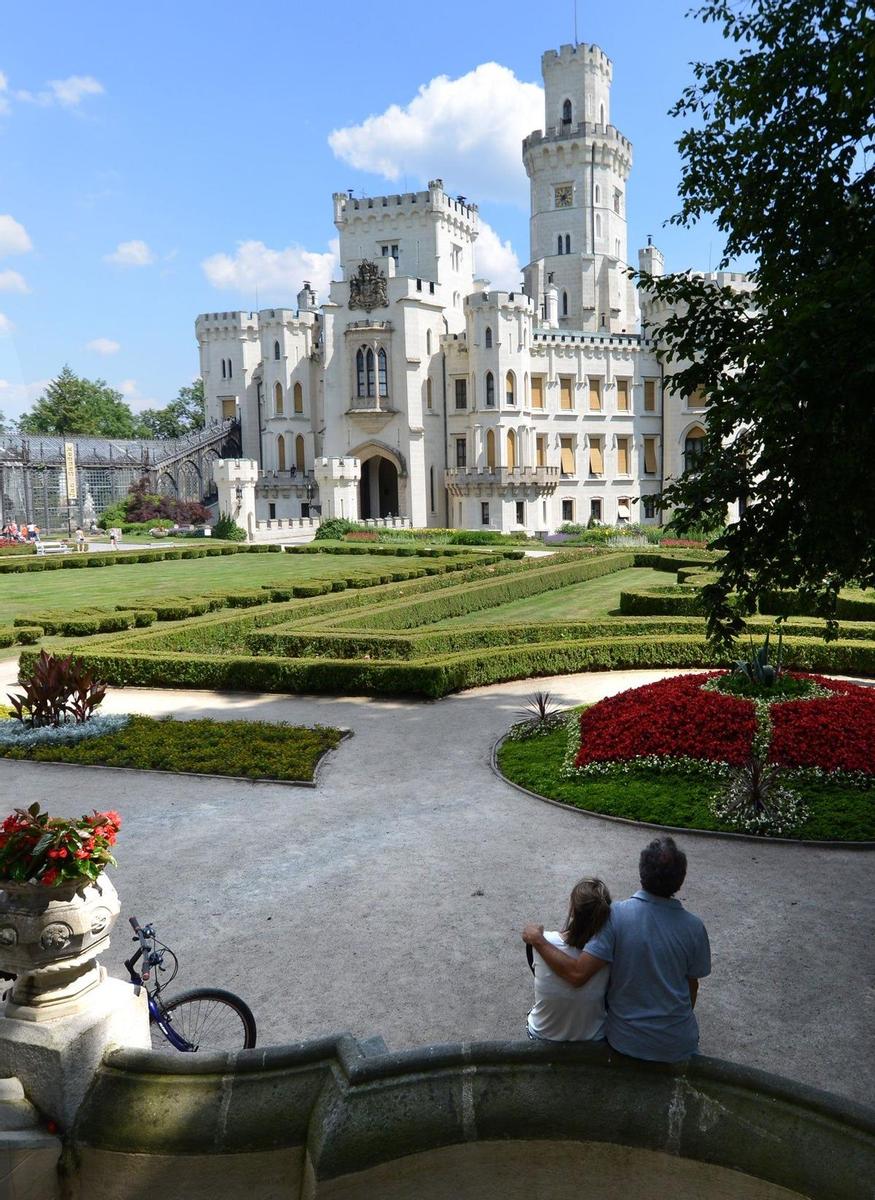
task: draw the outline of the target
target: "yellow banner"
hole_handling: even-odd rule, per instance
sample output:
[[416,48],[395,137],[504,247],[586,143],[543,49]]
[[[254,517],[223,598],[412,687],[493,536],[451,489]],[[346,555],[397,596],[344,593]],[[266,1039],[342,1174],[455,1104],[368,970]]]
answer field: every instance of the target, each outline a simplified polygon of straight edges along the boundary
[[78,499],[78,490],[77,475],[75,453],[75,445],[68,442],[64,444],[64,455],[67,501],[72,502]]

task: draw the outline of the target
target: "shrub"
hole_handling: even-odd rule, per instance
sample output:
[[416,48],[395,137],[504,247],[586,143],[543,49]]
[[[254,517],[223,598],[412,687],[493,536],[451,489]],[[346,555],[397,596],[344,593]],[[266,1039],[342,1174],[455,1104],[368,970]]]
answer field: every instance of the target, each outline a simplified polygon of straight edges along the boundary
[[21,721],[34,728],[47,725],[58,726],[72,718],[75,723],[83,723],[92,716],[105,697],[106,685],[98,680],[83,660],[71,656],[59,658],[42,650],[32,663],[28,674],[24,669],[20,685],[24,690],[23,695],[9,695],[14,715]]
[[33,625],[15,628],[16,639],[19,644],[24,645],[32,645],[39,641],[44,635],[45,631],[42,626]]
[[315,541],[332,540],[340,540],[348,533],[358,529],[357,523],[341,518],[329,518],[321,523],[315,534]]
[[212,536],[226,541],[235,542],[245,541],[246,533],[235,521],[231,513],[220,513],[212,529]]
[[620,610],[623,615],[643,616],[648,615],[675,615],[698,616],[704,615],[704,606],[698,589],[678,586],[667,586],[637,590],[623,590],[620,594]]
[[77,819],[48,816],[35,802],[26,810],[18,808],[3,821],[0,839],[0,877],[21,882],[37,882],[47,887],[60,885],[70,880],[94,881],[107,866],[116,864],[110,848],[115,843],[121,820],[118,813],[94,811]]

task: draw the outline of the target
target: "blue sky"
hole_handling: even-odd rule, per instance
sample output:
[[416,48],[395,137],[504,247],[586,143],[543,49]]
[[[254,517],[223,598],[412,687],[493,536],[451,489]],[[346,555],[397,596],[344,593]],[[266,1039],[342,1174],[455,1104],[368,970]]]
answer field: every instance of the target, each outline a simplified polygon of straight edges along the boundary
[[[15,417],[64,365],[122,388],[135,408],[165,403],[199,370],[192,325],[198,312],[255,307],[255,283],[261,304],[290,304],[304,275],[322,284],[334,273],[331,193],[351,187],[366,195],[415,188],[434,176],[478,203],[486,225],[479,258],[481,272],[504,284],[528,258],[527,186],[518,148],[521,137],[540,125],[540,52],[573,39],[572,0],[531,4],[516,0],[444,0],[438,8],[388,0],[369,9],[348,0],[321,5],[266,0],[253,8],[218,0],[156,0],[144,7],[93,0],[47,0],[41,7],[6,6],[0,40],[0,411]],[[634,144],[635,161],[628,194],[630,255],[652,232],[671,269],[717,265],[722,240],[708,224],[688,232],[662,226],[677,206],[679,124],[665,114],[691,76],[689,61],[715,58],[723,49],[719,32],[685,16],[689,0],[631,0],[599,6],[579,3],[579,38],[602,46],[614,62],[613,121]]]

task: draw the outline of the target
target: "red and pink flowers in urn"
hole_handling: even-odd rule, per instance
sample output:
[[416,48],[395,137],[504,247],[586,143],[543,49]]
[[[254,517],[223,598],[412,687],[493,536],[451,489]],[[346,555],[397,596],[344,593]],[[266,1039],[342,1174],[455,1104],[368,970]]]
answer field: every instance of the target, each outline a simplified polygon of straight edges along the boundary
[[115,842],[122,820],[116,811],[94,812],[77,818],[51,817],[36,802],[27,809],[17,808],[0,825],[0,879],[19,883],[34,882],[49,887],[80,880],[85,884],[98,878],[106,866],[116,864],[110,849]]
[[680,676],[630,690],[602,701],[580,714],[580,744],[573,762],[575,770],[602,769],[608,764],[630,764],[635,760],[647,760],[650,765],[677,759],[740,767],[760,752],[773,766],[875,778],[875,689],[811,675],[796,676],[814,685],[817,693],[811,697],[758,700],[711,690],[722,673]]

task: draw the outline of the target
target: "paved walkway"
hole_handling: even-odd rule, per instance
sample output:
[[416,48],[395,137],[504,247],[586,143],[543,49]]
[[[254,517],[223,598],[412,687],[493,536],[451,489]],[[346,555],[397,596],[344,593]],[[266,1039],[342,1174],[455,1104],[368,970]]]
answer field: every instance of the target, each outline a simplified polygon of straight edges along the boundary
[[[419,1043],[521,1036],[532,985],[517,931],[528,917],[559,925],[571,885],[582,873],[600,873],[618,898],[637,887],[637,856],[648,835],[642,830],[550,806],[517,792],[490,772],[489,750],[533,687],[548,688],[563,704],[596,698],[672,673],[652,671],[563,677],[483,688],[435,702],[129,690],[110,693],[109,711],[335,724],[355,731],[324,766],[317,789],[0,761],[0,787],[8,805],[39,800],[63,812],[113,806],[125,816],[115,879],[125,911],[152,920],[183,959],[179,985],[217,984],[242,993],[256,1012],[262,1043],[289,1041],[347,1029],[362,1037],[380,1032],[394,1049]],[[691,865],[682,898],[709,924],[716,964],[698,999],[703,1051],[767,1069],[864,1101],[873,1095],[875,860],[868,852],[736,842],[700,835],[684,838]],[[116,973],[127,946],[120,923],[107,963]],[[0,684],[12,681],[9,666],[0,663]]]

